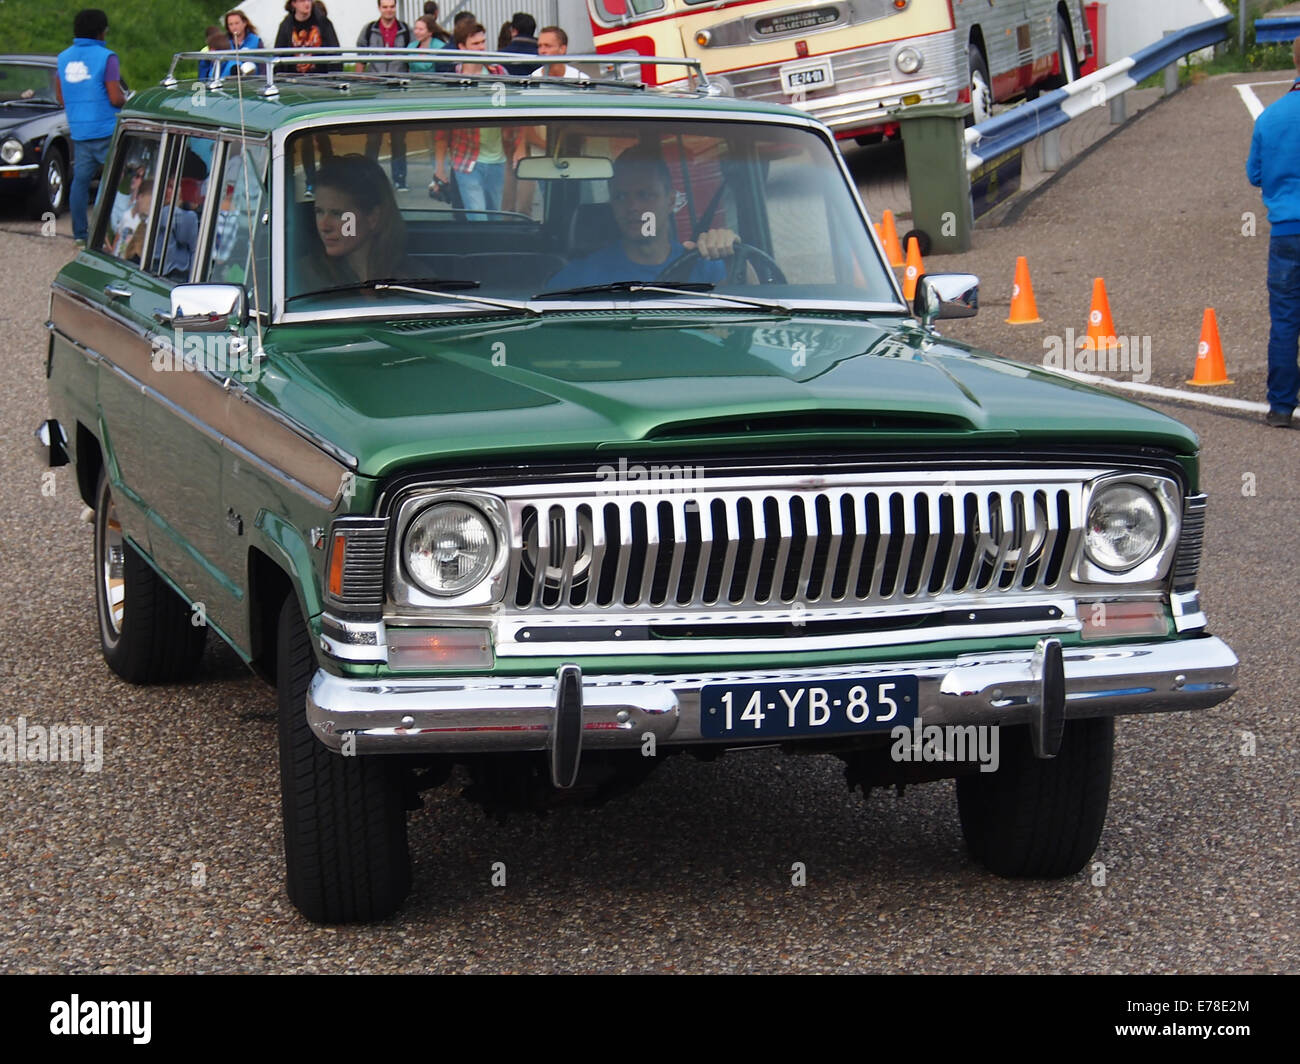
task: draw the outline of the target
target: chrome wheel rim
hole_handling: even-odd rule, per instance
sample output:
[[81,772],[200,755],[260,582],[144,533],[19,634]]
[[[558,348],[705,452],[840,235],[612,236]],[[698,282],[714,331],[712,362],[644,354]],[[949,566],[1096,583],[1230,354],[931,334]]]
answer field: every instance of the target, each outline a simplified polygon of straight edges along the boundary
[[61,167],[56,164],[47,167],[47,195],[50,208],[56,211],[61,207],[64,189],[64,179]]
[[978,124],[992,116],[991,90],[984,78],[982,72],[976,71],[971,74],[970,92],[974,123]]
[[1061,74],[1065,83],[1070,83],[1078,79],[1078,75],[1069,41],[1063,30],[1058,36],[1058,55]]
[[116,516],[115,506],[110,493],[107,497],[100,561],[101,584],[104,606],[104,621],[114,639],[120,636],[125,609],[124,594],[124,554],[125,546],[121,525]]

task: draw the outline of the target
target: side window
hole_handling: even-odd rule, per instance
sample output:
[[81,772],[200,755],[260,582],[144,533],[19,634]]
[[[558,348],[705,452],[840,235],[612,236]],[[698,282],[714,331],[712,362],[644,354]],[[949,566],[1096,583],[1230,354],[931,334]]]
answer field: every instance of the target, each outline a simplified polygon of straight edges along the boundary
[[156,220],[153,228],[147,268],[152,273],[172,282],[183,282],[189,279],[197,248],[200,222],[206,201],[215,142],[208,137],[182,136],[172,141],[163,173],[163,184]]
[[[589,5],[600,20],[607,23],[620,22],[629,17],[639,17],[664,7],[664,0],[589,0]],[[695,2],[704,2],[704,0],[695,0]]]
[[269,226],[261,221],[268,205],[265,182],[268,153],[266,146],[231,142],[227,148],[219,187],[215,179],[210,182],[210,196],[218,197],[213,226],[206,279],[214,282],[246,284],[254,303],[265,304],[268,290]]
[[160,166],[161,138],[153,134],[127,134],[119,147],[116,167],[111,185],[112,197],[98,250],[136,264],[141,262],[145,235]]

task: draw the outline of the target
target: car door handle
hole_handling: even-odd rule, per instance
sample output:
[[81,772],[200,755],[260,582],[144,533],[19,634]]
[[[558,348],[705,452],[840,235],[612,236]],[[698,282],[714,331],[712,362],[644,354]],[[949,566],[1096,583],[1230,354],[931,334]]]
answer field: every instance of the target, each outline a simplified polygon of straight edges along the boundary
[[103,287],[106,295],[113,299],[128,299],[132,297],[133,291],[122,282],[111,282]]

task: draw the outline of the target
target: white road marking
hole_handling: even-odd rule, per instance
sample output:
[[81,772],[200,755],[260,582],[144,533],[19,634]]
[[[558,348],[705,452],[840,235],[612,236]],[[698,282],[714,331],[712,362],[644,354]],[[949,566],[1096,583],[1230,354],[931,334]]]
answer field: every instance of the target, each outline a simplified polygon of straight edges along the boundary
[[1235,87],[1247,109],[1251,115],[1252,121],[1258,118],[1265,108],[1249,84],[1237,84]]
[[1106,377],[1069,370],[1049,368],[1050,372],[1087,383],[1101,385],[1151,396],[1195,403],[1215,407],[1257,413],[1265,413],[1270,409],[1267,403],[1219,396],[1134,382],[1118,381]]

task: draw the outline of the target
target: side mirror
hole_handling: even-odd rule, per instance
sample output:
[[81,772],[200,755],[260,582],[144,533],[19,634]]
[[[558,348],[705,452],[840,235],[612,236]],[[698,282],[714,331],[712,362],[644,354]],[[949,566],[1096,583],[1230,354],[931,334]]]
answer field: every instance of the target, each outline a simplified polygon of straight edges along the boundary
[[172,289],[169,311],[158,310],[154,315],[155,319],[166,326],[198,332],[217,332],[242,328],[249,321],[245,289],[241,285],[200,283],[196,284],[181,284]]
[[913,308],[922,325],[928,329],[938,319],[974,317],[978,310],[979,279],[975,274],[927,274],[918,278]]

